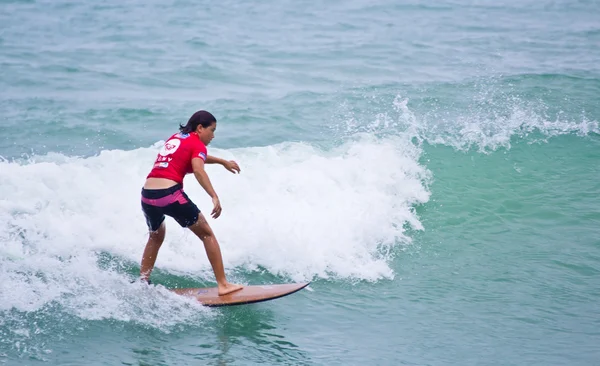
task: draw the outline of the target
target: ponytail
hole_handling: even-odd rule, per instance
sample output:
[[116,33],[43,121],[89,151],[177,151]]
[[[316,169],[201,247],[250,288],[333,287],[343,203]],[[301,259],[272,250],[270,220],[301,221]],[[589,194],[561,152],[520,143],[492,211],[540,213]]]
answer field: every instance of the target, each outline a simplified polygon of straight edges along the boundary
[[195,131],[198,126],[201,125],[206,128],[213,124],[217,122],[215,117],[210,113],[204,110],[200,110],[193,114],[190,118],[185,126],[180,124],[179,128],[181,133],[185,133],[188,134]]

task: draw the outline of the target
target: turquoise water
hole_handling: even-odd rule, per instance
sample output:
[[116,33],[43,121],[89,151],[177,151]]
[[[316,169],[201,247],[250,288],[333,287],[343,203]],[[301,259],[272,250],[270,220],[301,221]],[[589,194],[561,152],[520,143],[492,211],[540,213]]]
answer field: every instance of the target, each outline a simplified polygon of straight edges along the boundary
[[[311,365],[596,365],[600,357],[600,63],[600,4],[594,1],[406,2],[331,1],[324,4],[299,1],[234,2],[148,1],[81,3],[62,1],[0,1],[0,363],[8,365],[225,365],[270,364]],[[136,274],[147,235],[139,205],[139,191],[160,144],[198,108],[213,111],[220,123],[210,153],[239,161],[243,173],[237,177],[216,166],[208,170],[223,205],[223,216],[210,222],[220,241],[229,278],[247,285],[312,280],[309,289],[272,302],[221,309],[206,308],[168,292],[165,288],[215,285],[201,242],[170,219],[151,287],[129,283]],[[190,176],[185,189],[202,210],[210,210],[210,200]]]

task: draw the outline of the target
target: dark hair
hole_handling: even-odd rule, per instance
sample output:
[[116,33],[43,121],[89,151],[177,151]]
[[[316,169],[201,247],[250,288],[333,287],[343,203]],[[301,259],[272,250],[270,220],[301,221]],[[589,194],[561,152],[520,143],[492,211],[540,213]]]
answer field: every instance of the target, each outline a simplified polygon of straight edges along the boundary
[[213,124],[217,122],[215,117],[210,113],[204,110],[200,110],[193,114],[190,118],[185,126],[180,124],[180,132],[185,133],[190,133],[195,131],[198,125],[202,125],[205,129],[206,128]]

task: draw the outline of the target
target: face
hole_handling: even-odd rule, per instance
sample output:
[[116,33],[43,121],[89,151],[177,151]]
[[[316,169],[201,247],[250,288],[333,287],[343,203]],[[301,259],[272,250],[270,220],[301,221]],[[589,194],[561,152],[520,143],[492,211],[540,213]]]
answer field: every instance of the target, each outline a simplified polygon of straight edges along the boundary
[[214,135],[216,128],[216,122],[213,122],[210,126],[205,128],[201,124],[197,127],[196,131],[201,141],[206,145],[207,145],[211,142],[214,137]]

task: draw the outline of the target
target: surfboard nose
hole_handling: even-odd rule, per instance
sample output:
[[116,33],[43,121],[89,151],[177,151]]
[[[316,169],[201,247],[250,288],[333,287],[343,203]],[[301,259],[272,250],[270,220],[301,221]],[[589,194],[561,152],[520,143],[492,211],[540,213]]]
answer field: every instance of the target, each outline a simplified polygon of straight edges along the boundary
[[279,284],[259,285],[252,285],[246,286],[240,290],[232,293],[219,296],[217,287],[203,288],[193,288],[171,289],[171,291],[184,296],[194,297],[203,305],[212,307],[225,306],[248,304],[272,300],[292,294],[308,286],[310,282],[302,283]]

